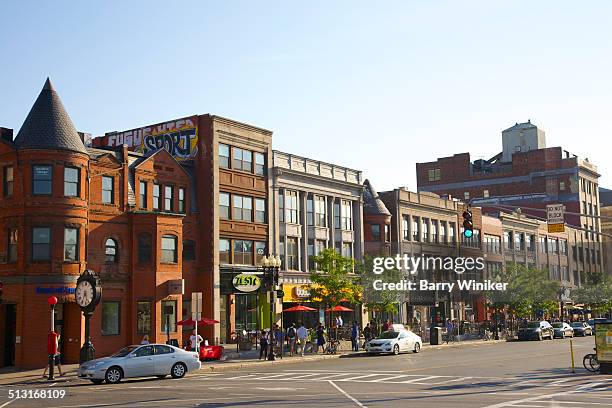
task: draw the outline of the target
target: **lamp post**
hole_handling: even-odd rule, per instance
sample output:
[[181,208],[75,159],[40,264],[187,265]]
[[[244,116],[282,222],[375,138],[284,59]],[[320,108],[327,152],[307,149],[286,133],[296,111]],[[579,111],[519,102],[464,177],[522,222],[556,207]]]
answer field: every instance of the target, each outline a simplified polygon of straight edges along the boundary
[[49,358],[48,362],[49,366],[48,373],[48,380],[54,380],[54,363],[55,355],[57,352],[57,335],[54,330],[54,310],[58,300],[56,296],[50,296],[47,300],[51,310],[51,328],[50,332],[48,336],[48,354]]
[[[278,283],[278,275],[281,264],[280,256],[269,255],[263,257],[262,261],[267,289],[269,290],[270,296],[270,321],[269,342],[271,349],[268,355],[268,361],[275,361],[274,352],[274,348],[275,334],[273,330],[273,322],[275,314],[275,306],[276,298],[275,289]],[[282,342],[281,347],[282,349]]]

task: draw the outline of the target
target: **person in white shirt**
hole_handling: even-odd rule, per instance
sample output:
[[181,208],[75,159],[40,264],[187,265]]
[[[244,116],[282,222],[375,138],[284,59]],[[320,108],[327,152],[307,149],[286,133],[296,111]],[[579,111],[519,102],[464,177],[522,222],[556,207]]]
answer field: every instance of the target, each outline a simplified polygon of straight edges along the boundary
[[302,358],[304,356],[304,352],[306,345],[306,340],[308,336],[308,330],[303,326],[305,325],[301,324],[297,331],[297,336],[299,344],[301,348],[301,354]]
[[193,333],[190,337],[190,350],[192,351],[196,351],[196,345],[199,345],[203,340],[202,336],[201,336],[198,334],[196,338],[196,334],[195,329]]

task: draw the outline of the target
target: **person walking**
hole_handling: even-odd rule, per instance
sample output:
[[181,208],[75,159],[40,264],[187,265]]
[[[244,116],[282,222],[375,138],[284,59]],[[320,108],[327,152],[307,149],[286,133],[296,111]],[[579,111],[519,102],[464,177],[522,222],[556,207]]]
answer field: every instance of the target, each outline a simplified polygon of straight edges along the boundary
[[259,360],[263,359],[262,358],[263,356],[264,360],[266,360],[268,356],[268,335],[267,331],[263,330],[262,329],[259,340],[260,344],[260,351]]
[[296,331],[294,323],[293,322],[287,330],[287,337],[289,345],[289,355],[292,357],[295,351],[295,347],[297,335],[297,331]]
[[453,335],[453,331],[454,329],[452,321],[449,319],[447,319],[446,324],[446,330],[447,336],[446,341],[447,345],[451,340]]
[[[60,376],[63,376],[61,364],[61,354],[59,348],[59,343],[60,335],[56,334],[55,338],[57,353],[53,356],[54,364],[54,365],[58,367],[58,369]],[[48,363],[44,369],[44,371],[42,377],[47,377],[47,371],[49,367]]]
[[319,323],[316,330],[317,341],[317,345],[316,352],[317,354],[319,352],[319,348],[321,348],[322,352],[326,352],[324,347],[326,342],[325,339],[324,333],[324,329],[321,323]]
[[365,345],[372,339],[372,328],[370,327],[370,323],[367,323],[366,327],[363,329],[364,341],[364,347],[365,349]]
[[375,320],[371,322],[371,338],[377,338],[379,334],[378,329],[378,327],[376,322]]
[[351,328],[351,332],[352,350],[358,352],[359,350],[359,333],[360,333],[358,325],[356,321],[353,321],[353,323]]
[[387,319],[383,324],[382,328],[382,332],[385,332],[389,330],[389,322]]
[[297,336],[299,343],[301,347],[301,355],[303,358],[306,346],[306,342],[308,335],[308,331],[302,323],[299,328],[297,330]]

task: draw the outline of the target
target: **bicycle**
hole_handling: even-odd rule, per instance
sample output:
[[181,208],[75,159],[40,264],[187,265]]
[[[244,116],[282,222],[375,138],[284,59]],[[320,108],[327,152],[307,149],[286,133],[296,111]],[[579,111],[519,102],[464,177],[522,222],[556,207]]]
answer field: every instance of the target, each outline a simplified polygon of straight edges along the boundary
[[339,344],[339,341],[334,339],[330,339],[328,343],[328,345],[326,349],[326,353],[330,355],[335,354],[337,353]]
[[[587,371],[592,372],[598,372],[600,369],[600,364],[597,358],[597,357],[596,353],[589,353],[583,357],[583,365]],[[592,349],[595,350],[597,349]]]
[[485,329],[485,330],[481,338],[482,338],[483,341],[492,341],[494,338],[493,332],[492,332],[489,330]]

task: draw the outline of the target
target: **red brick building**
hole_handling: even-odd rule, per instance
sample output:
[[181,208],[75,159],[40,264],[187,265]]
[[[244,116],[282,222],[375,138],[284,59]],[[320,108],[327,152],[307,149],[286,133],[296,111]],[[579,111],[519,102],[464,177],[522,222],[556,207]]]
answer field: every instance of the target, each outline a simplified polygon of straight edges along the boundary
[[[14,365],[20,368],[42,367],[46,362],[46,334],[50,331],[47,298],[51,293],[59,298],[56,314],[56,330],[62,334],[60,347],[65,362],[76,362],[83,342],[84,320],[73,298],[77,276],[88,268],[100,275],[103,287],[102,299],[91,320],[91,336],[97,355],[106,355],[127,344],[138,343],[145,334],[153,341],[165,342],[167,333],[181,344],[192,328],[183,329],[175,323],[189,315],[191,292],[203,292],[204,314],[222,322],[205,329],[203,335],[212,342],[225,341],[240,323],[234,309],[236,292],[222,287],[241,268],[252,269],[269,246],[268,222],[269,208],[268,157],[271,151],[271,132],[214,115],[199,115],[120,133],[112,133],[95,141],[96,148],[86,147],[48,79],[14,141],[10,129],[2,129],[0,143],[0,166],[3,179],[0,197],[0,278],[4,285],[3,302],[0,306],[0,366]],[[262,303],[259,314],[265,316],[265,307]]]

